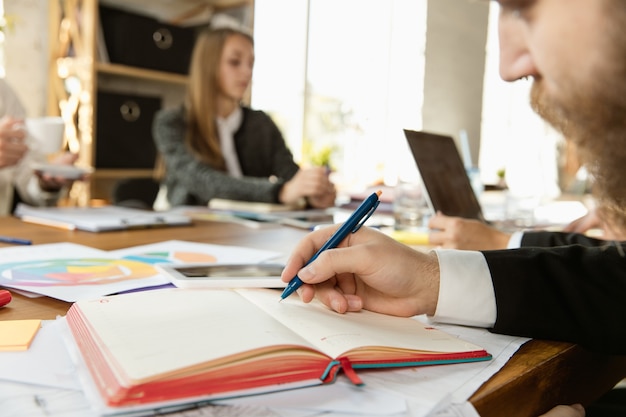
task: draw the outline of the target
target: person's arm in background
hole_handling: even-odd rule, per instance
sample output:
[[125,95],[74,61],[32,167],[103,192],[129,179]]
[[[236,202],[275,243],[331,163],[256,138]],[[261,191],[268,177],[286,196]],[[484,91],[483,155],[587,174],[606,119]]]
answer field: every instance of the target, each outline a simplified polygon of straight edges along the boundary
[[38,185],[33,173],[26,169],[17,170],[18,166],[28,153],[28,147],[26,141],[26,133],[23,120],[26,115],[25,109],[16,93],[4,79],[0,79],[0,186],[2,199],[0,213],[7,214],[12,206],[13,193],[14,187],[26,200],[30,194],[29,189],[35,194],[38,189]]
[[[0,80],[0,140],[0,169],[4,168],[10,170],[2,173],[3,188],[6,193],[4,198],[8,198],[9,189],[15,187],[21,198],[29,204],[38,205],[43,205],[56,202],[59,196],[59,192],[63,187],[71,185],[72,181],[63,178],[35,173],[33,163],[38,162],[45,162],[45,156],[38,152],[36,147],[27,145],[27,134],[24,124],[26,112],[16,93],[4,80]],[[50,162],[54,164],[70,165],[74,163],[78,155],[65,153],[58,156]]]
[[0,169],[15,166],[21,161],[28,151],[28,147],[25,141],[26,137],[26,133],[23,127],[23,120],[12,117],[7,116],[0,118]]
[[564,232],[577,233],[584,233],[594,228],[602,228],[603,224],[595,208],[588,211],[588,213],[583,216],[576,219],[564,227],[563,230]]
[[600,209],[593,207],[595,208],[590,209],[587,214],[573,221],[564,227],[563,232],[587,234],[593,229],[597,229],[602,232],[599,234],[592,234],[599,239],[623,241],[626,240],[626,233],[622,232],[616,227],[611,227],[611,225],[604,221],[601,214]]
[[296,201],[304,197],[308,205],[315,208],[325,208],[334,206],[336,195],[336,191],[334,185],[330,182],[327,168],[323,167],[311,167],[307,168],[300,168],[292,178],[285,182],[279,193],[279,201],[286,203]]
[[[550,247],[577,244],[588,246],[602,246],[607,244],[606,240],[608,235],[598,238],[589,237],[583,234],[574,232],[559,232],[536,230],[517,232],[513,234],[504,232],[477,220],[448,216],[438,213],[429,220],[429,244],[447,249],[474,250],[493,250],[524,247]],[[591,215],[597,220],[597,215]],[[593,224],[597,225],[594,219]]]
[[428,226],[430,230],[429,235],[429,244],[448,249],[477,250],[490,250],[507,248],[511,234],[500,231],[495,228],[477,220],[448,216],[438,212],[433,216],[429,220]]
[[[13,207],[14,189],[15,167],[24,157],[28,150],[24,139],[25,133],[22,129],[18,129],[16,125],[18,121],[12,118],[5,116],[0,119],[0,215],[10,214]],[[4,104],[0,95],[0,108]],[[3,82],[0,79],[0,91]]]
[[538,417],[585,417],[586,413],[584,407],[580,404],[576,404],[572,405],[561,405],[557,406],[548,412]]
[[[72,179],[68,179],[62,176],[55,176],[48,173],[36,170],[35,173],[39,181],[39,186],[42,191],[49,192],[58,192],[62,188],[71,186],[74,180]],[[78,158],[78,154],[68,152],[64,152],[53,157],[49,162],[52,165],[65,165],[69,166],[74,165]]]
[[[74,180],[68,179],[61,176],[55,176],[37,171],[35,168],[36,163],[46,162],[45,155],[41,154],[35,147],[31,147],[20,162],[15,166],[13,177],[13,183],[20,196],[26,203],[37,206],[42,206],[55,204],[61,195],[60,191],[66,187],[70,187]],[[73,165],[79,155],[65,152],[54,157],[49,163],[61,165]]]

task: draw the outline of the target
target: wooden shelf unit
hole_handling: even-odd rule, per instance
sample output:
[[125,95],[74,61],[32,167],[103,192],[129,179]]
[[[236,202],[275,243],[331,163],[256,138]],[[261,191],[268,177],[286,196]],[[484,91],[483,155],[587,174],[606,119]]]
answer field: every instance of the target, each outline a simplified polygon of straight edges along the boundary
[[96,72],[99,74],[103,74],[148,80],[160,82],[185,85],[187,82],[187,75],[170,73],[159,71],[133,67],[117,64],[96,62]]
[[[103,76],[140,83],[145,82],[179,86],[184,86],[188,80],[186,75],[165,72],[99,61],[98,46],[99,19],[98,0],[56,0],[50,2],[49,17],[49,91],[47,103],[48,114],[62,116],[66,124],[66,134],[69,150],[79,154],[77,165],[94,169],[91,179],[85,182],[75,182],[68,199],[73,205],[86,206],[93,200],[108,200],[112,182],[122,178],[153,176],[153,169],[95,169],[96,116],[99,81]],[[247,7],[252,17],[254,4],[253,0],[197,0],[196,4],[186,3],[190,8],[171,20],[176,21],[192,15],[202,8],[211,7],[212,12],[216,13],[231,9]],[[147,0],[126,0],[125,4],[145,4]],[[152,0],[148,3],[152,6],[168,0]]]

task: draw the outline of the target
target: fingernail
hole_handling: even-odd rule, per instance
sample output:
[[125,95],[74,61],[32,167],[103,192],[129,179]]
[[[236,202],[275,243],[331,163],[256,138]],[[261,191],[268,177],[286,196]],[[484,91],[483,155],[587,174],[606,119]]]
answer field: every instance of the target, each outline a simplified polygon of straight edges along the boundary
[[339,312],[341,308],[341,303],[337,300],[332,300],[331,303],[331,308],[335,311]]
[[362,304],[360,300],[359,299],[349,298],[348,299],[348,305],[351,311],[352,310],[359,310],[362,308]]
[[314,271],[313,271],[311,266],[306,266],[299,271],[298,276],[301,278],[310,278],[314,276]]

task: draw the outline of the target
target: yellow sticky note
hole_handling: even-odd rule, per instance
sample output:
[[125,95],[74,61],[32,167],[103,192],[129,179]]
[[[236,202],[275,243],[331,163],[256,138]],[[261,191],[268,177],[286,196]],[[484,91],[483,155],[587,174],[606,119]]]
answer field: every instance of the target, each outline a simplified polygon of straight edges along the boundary
[[28,349],[41,325],[41,320],[35,319],[30,320],[14,320],[0,321],[0,351],[19,351]]
[[399,230],[395,230],[391,232],[391,237],[398,241],[407,245],[411,245],[424,246],[429,245],[429,232],[403,231]]

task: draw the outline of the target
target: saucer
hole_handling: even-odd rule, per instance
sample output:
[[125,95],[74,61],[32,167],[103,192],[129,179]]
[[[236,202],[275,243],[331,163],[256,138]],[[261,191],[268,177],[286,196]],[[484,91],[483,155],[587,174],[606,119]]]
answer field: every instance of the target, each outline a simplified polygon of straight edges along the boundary
[[33,164],[33,169],[38,172],[52,176],[57,177],[74,180],[82,178],[85,175],[93,172],[93,169],[85,168],[69,165],[62,165],[41,163]]

